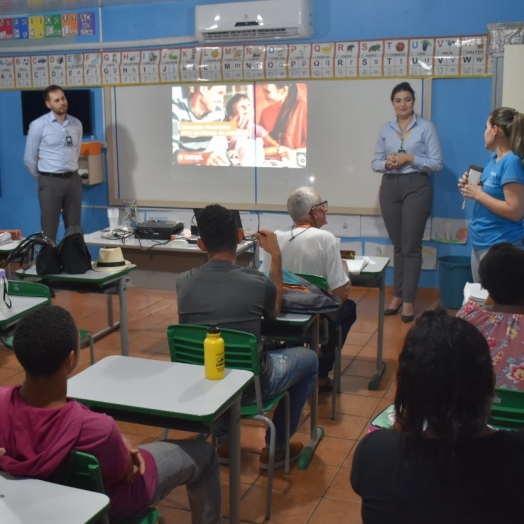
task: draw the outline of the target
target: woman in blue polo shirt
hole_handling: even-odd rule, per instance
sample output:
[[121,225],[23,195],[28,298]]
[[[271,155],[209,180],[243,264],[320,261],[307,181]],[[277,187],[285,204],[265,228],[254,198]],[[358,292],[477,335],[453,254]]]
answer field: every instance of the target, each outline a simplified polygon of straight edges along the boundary
[[524,204],[524,115],[511,108],[503,107],[493,111],[487,121],[485,133],[485,147],[493,152],[484,170],[478,185],[469,184],[467,172],[459,180],[459,189],[464,197],[475,200],[474,210],[469,226],[469,233],[472,245],[471,267],[474,281],[479,282],[478,268],[480,261],[491,246],[504,242],[510,242],[522,249]]

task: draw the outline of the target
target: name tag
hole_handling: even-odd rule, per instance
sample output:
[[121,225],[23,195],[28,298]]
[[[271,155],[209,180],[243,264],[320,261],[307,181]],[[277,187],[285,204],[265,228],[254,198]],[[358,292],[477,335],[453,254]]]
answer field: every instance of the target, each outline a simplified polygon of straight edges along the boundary
[[400,149],[399,148],[398,153],[404,153],[407,152],[403,149]]
[[67,135],[66,138],[66,145],[69,146],[73,146],[73,140],[71,136]]

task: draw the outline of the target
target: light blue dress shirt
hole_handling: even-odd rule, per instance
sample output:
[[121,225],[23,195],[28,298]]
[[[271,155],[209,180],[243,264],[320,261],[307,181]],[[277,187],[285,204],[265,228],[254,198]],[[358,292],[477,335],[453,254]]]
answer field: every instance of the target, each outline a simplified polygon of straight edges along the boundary
[[38,171],[56,173],[62,173],[77,170],[83,131],[81,121],[68,114],[63,124],[58,121],[52,111],[31,122],[27,138],[24,159],[24,163],[33,177],[38,178]]
[[[412,121],[403,134],[398,125],[398,121],[396,117],[382,127],[377,142],[374,157],[372,163],[372,169],[376,172],[385,172],[399,174],[407,174],[415,172],[431,173],[442,170],[443,166],[442,152],[439,138],[436,128],[432,122],[419,118],[414,113]],[[412,154],[414,158],[414,164],[407,163],[395,170],[385,168],[386,159],[390,154],[398,153],[401,148],[405,153]],[[400,140],[404,133],[404,140]]]

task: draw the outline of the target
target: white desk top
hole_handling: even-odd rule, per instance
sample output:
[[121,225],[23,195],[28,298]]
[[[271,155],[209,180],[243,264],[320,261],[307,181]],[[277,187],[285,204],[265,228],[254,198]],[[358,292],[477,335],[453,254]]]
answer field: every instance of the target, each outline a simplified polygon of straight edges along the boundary
[[249,371],[227,369],[223,380],[207,380],[204,375],[204,366],[120,356],[108,356],[68,380],[68,396],[78,399],[92,405],[127,408],[147,413],[158,414],[191,420],[210,419],[241,390],[252,380],[253,373]]
[[390,260],[388,257],[383,257],[367,256],[365,257],[356,257],[359,258],[365,258],[368,260],[368,264],[363,268],[360,274],[363,275],[370,274],[374,274],[381,273],[386,267],[389,264]]
[[48,298],[42,297],[38,297],[16,296],[10,295],[12,306],[10,309],[0,309],[0,328],[3,329],[7,328],[11,322],[20,318],[25,314],[33,309],[34,309],[51,302]]
[[[65,273],[45,275],[45,278],[52,280],[56,280],[93,283],[97,284],[102,283],[109,282],[113,280],[117,280],[136,268],[138,266],[132,264],[126,268],[119,271],[108,272],[89,270],[84,274],[71,274]],[[20,269],[16,271],[17,276],[21,279],[28,277],[35,277],[44,278],[44,276],[37,274],[35,264],[26,270]]]
[[65,524],[84,524],[91,521],[91,519],[109,505],[109,499],[106,495],[34,479],[13,477],[4,472],[0,472],[0,523],[5,524],[31,524],[42,523]]
[[[168,242],[156,240],[131,238],[127,238],[123,241],[120,239],[107,239],[102,237],[103,231],[96,231],[83,236],[87,245],[107,247],[112,247],[112,246],[124,248],[139,249],[145,250],[152,247],[155,250],[185,253],[200,253],[204,254],[196,244],[189,244],[186,246],[174,246],[172,241]],[[253,245],[254,241],[242,241],[237,247],[237,254],[244,252]]]

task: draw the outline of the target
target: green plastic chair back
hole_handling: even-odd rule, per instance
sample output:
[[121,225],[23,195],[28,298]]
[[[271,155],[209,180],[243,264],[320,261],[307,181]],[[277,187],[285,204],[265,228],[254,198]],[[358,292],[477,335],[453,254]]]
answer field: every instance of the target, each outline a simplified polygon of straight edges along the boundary
[[[95,456],[87,453],[73,450],[68,457],[64,475],[64,484],[77,488],[100,493],[105,493],[99,462]],[[154,508],[149,508],[144,516],[127,520],[122,524],[153,524],[158,521],[160,516],[158,511]],[[105,521],[108,522],[106,517]]]
[[511,390],[500,388],[496,388],[493,402],[489,418],[488,423],[500,429],[516,429],[524,427],[524,391]]
[[[204,365],[204,355],[203,344],[206,337],[207,326],[181,324],[168,326],[167,330],[170,354],[172,362],[180,362],[200,365]],[[221,329],[221,335],[224,340],[225,348],[225,368],[251,370],[256,377],[260,374],[260,364],[258,352],[258,342],[255,336],[249,333],[230,329]]]
[[49,288],[43,284],[32,282],[12,280],[8,280],[8,292],[10,295],[17,296],[44,297],[49,299],[51,298]]

